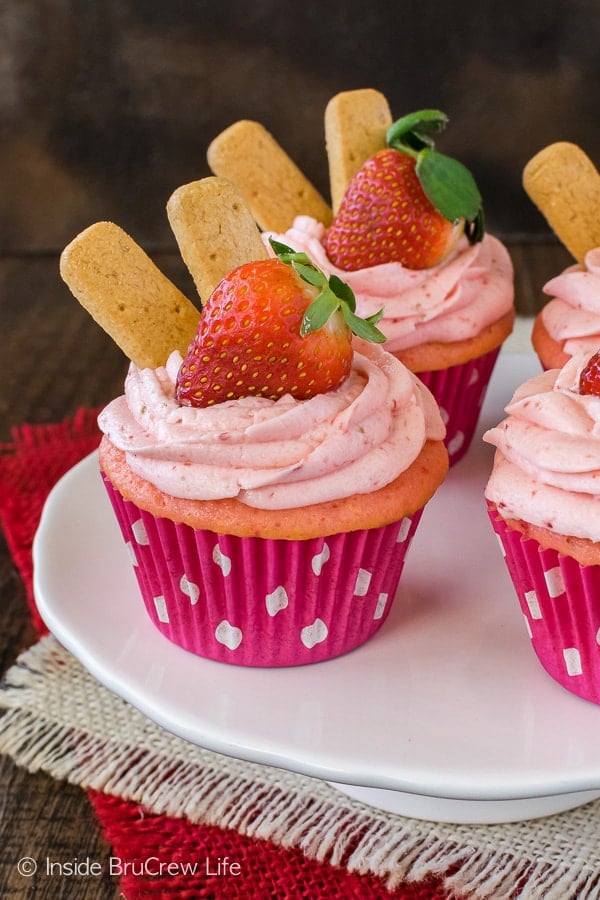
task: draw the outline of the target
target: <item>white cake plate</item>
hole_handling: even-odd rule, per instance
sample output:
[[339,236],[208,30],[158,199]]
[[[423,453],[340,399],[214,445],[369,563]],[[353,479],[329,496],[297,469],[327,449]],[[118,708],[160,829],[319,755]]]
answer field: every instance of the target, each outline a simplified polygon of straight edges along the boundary
[[[283,768],[329,781],[354,799],[408,816],[457,823],[492,823],[528,819],[568,810],[600,796],[600,708],[567,692],[545,674],[535,656],[484,505],[483,492],[494,451],[477,437],[467,456],[453,470],[426,509],[409,554],[394,606],[380,633],[363,646],[341,658],[311,666],[283,669],[247,669],[201,659],[171,644],[147,620],[131,567],[99,477],[95,453],[80,463],[57,484],[46,505],[34,545],[34,585],[40,613],[55,636],[102,683],[170,731],[202,747],[237,758]],[[502,353],[483,409],[479,433],[499,420],[515,386],[540,368],[531,355]]]

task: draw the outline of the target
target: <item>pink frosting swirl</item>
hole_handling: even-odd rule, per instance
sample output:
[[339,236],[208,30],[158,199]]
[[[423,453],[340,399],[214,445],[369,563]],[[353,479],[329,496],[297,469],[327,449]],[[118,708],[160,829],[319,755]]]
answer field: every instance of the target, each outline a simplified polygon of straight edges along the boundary
[[453,252],[437,266],[421,270],[411,270],[398,263],[387,263],[348,273],[336,267],[328,258],[323,245],[327,229],[309,216],[298,216],[287,233],[274,236],[295,250],[303,251],[327,274],[337,274],[350,285],[356,296],[358,313],[366,318],[384,307],[384,314],[378,326],[387,335],[386,349],[393,352],[431,341],[452,342],[467,339],[478,334],[487,326],[497,321],[512,308],[514,300],[513,265],[507,250],[499,240],[488,234],[478,244],[470,245],[466,238],[462,238]]
[[589,360],[589,353],[585,352],[570,358],[563,368],[550,370],[525,382],[515,393],[506,410],[508,417],[483,435],[483,439],[497,448],[492,472],[484,495],[496,504],[504,517],[519,519],[551,530],[560,534],[600,541],[600,396],[579,394],[578,387],[580,373]]
[[383,348],[356,339],[352,373],[338,389],[301,402],[286,394],[276,401],[253,397],[224,402],[208,408],[180,407],[175,400],[175,383],[182,356],[174,351],[164,368],[141,370],[131,363],[125,383],[125,394],[111,402],[99,416],[99,427],[115,446],[124,451],[131,470],[169,495],[197,500],[235,498],[252,507],[267,509],[294,508],[376,490],[392,481],[415,461],[427,439],[442,440],[446,432],[436,403],[421,382]]
[[578,264],[568,267],[559,275],[547,282],[543,289],[552,299],[545,305],[540,314],[544,326],[551,337],[559,343],[564,342],[564,350],[569,356],[584,351],[590,354],[600,349],[600,248],[594,248],[587,253],[583,266]]

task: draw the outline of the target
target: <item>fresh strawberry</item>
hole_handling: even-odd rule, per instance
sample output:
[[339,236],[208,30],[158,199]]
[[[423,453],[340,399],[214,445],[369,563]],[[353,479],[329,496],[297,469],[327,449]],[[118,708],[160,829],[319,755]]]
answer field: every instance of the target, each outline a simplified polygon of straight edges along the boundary
[[276,257],[239,266],[219,283],[204,306],[196,335],[190,345],[177,377],[176,398],[181,405],[204,407],[228,400],[251,396],[259,396],[275,400],[287,393],[302,400],[338,387],[349,374],[352,362],[352,333],[373,341],[385,341],[385,336],[374,326],[381,313],[364,320],[355,315],[355,298],[350,288],[336,276],[327,277],[302,253],[296,253],[284,244],[271,240]]
[[579,394],[592,395],[600,396],[600,350],[592,355],[580,374],[579,383]]
[[326,237],[325,248],[331,261],[345,272],[389,262],[399,262],[411,269],[428,268],[438,263],[452,250],[461,234],[465,231],[471,242],[479,241],[483,235],[483,216],[479,191],[471,174],[463,164],[434,150],[432,135],[444,128],[448,120],[444,113],[436,110],[425,110],[403,117],[391,126],[387,134],[388,147],[367,160],[350,182]]

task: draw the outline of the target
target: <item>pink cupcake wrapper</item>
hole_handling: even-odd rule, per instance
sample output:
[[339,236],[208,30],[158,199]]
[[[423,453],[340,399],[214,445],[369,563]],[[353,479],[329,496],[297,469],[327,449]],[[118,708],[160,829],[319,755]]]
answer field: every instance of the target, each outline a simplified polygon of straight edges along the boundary
[[600,566],[582,566],[574,559],[551,549],[543,549],[535,539],[524,539],[522,533],[508,525],[491,506],[488,510],[492,524],[504,551],[507,567],[515,588],[536,655],[548,674],[571,693],[595,703],[600,703]]
[[417,373],[421,381],[429,388],[439,405],[447,430],[445,442],[449,455],[450,466],[455,465],[467,452],[471,444],[477,425],[488,386],[500,349],[498,347],[485,354],[466,363],[442,369]]
[[389,526],[305,540],[274,540],[217,534],[156,517],[124,499],[105,477],[105,485],[130,554],[147,613],[157,629],[172,642],[202,657],[247,666],[293,666],[322,661],[346,653],[368,640],[382,626],[390,610],[408,550],[422,511]]

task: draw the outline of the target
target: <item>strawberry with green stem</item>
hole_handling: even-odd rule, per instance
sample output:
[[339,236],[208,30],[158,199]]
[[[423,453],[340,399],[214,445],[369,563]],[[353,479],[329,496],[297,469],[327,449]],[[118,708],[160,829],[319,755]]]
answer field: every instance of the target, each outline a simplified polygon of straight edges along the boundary
[[275,257],[240,265],[219,283],[205,303],[196,334],[189,347],[178,374],[175,397],[182,406],[205,407],[224,401],[251,396],[259,396],[275,400],[287,393],[301,400],[337,388],[349,374],[353,358],[352,334],[369,341],[383,342],[386,338],[376,326],[382,311],[366,319],[357,316],[355,298],[351,288],[335,275],[328,277],[312,263],[307,255],[271,239]]
[[440,262],[454,247],[461,234],[465,233],[471,243],[477,242],[483,237],[484,223],[481,196],[472,175],[462,163],[436,151],[433,136],[444,129],[448,121],[447,115],[437,110],[423,110],[405,116],[389,127],[386,138],[388,147],[367,160],[351,180],[326,236],[325,247],[330,260],[341,270],[351,271],[389,262],[399,262],[411,269],[428,268]]

